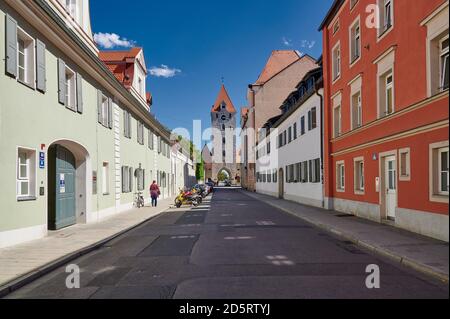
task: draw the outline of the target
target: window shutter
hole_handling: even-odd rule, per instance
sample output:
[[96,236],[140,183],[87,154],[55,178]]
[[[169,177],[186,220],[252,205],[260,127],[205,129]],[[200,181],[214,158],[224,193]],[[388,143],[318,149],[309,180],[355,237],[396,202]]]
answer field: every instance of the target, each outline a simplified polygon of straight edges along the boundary
[[6,18],[6,73],[13,77],[17,77],[17,22],[11,16],[7,15]]
[[132,128],[131,121],[132,123],[132,118],[130,113],[127,113],[128,123],[128,138],[131,138],[132,136]]
[[133,190],[133,184],[134,178],[133,169],[131,166],[129,169],[129,192],[132,192]]
[[46,63],[45,59],[46,55],[46,47],[44,43],[38,39],[37,38],[36,45],[36,87],[38,91],[45,92],[46,90]]
[[141,190],[145,190],[145,170],[146,169],[142,170],[142,183],[141,188],[142,186]]
[[98,123],[102,124],[102,105],[103,95],[101,91],[99,89],[97,92],[97,101],[98,119]]
[[124,166],[122,166],[122,175],[121,173],[122,179],[122,193],[125,193],[126,191],[126,176],[127,168]]
[[76,77],[77,81],[77,86],[76,84],[77,90],[77,112],[81,114],[83,113],[83,101],[82,80],[82,76],[79,74],[78,73]]
[[112,107],[113,109],[112,100],[111,98],[108,98],[108,126],[111,130],[113,127],[113,114]]
[[62,59],[58,59],[58,100],[60,104],[65,105],[66,103],[66,89],[65,85],[66,77],[66,72],[65,67],[66,69],[65,63]]

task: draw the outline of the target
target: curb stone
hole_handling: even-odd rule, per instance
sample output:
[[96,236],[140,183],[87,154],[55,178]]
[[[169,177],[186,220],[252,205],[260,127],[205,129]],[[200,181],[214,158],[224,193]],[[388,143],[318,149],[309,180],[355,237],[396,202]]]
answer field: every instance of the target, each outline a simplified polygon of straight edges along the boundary
[[253,194],[244,191],[244,194],[262,201],[271,206],[281,210],[291,215],[301,219],[317,227],[332,233],[342,238],[350,241],[354,244],[362,247],[377,254],[388,258],[398,263],[427,275],[431,276],[447,284],[449,283],[449,277],[448,275],[436,270],[429,266],[405,257],[389,250],[366,242],[355,238],[351,235],[335,228],[332,226],[326,225],[322,223],[314,221],[308,218],[300,216],[288,209],[280,206],[272,202],[259,198]]
[[98,249],[107,243],[123,235],[128,232],[141,226],[149,221],[159,217],[172,207],[169,206],[157,214],[142,221],[135,225],[131,226],[95,243],[68,254],[60,258],[36,268],[30,272],[20,276],[0,286],[0,298],[4,298],[6,296],[32,282],[57,269],[73,260],[78,258]]

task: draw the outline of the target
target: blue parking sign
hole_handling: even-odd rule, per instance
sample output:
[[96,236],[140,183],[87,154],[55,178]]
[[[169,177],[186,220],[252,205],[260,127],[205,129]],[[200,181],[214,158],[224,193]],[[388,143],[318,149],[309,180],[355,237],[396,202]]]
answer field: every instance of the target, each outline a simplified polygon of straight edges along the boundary
[[45,167],[45,154],[44,152],[40,152],[39,155],[39,165],[40,169],[44,169]]

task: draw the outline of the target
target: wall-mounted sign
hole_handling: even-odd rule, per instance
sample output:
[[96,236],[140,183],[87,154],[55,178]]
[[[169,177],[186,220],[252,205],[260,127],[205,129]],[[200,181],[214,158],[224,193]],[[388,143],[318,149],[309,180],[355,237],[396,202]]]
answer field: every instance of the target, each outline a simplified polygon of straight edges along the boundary
[[59,183],[59,192],[60,194],[64,194],[66,192],[65,175],[66,174],[60,174]]
[[97,171],[93,171],[92,176],[92,182],[93,184],[92,183],[93,190],[92,188],[93,194],[94,195],[98,194],[97,193]]
[[45,154],[44,152],[40,152],[39,155],[39,168],[41,169],[45,169]]
[[376,192],[380,192],[380,178],[378,177],[377,176],[375,180],[376,186],[375,184],[376,188]]

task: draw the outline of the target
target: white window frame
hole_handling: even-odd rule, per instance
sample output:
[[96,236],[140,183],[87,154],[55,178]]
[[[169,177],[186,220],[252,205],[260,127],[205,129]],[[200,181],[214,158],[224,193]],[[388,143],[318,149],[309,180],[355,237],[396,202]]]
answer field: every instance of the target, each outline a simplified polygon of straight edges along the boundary
[[[440,38],[439,45],[439,76],[440,80],[439,91],[442,92],[449,89],[444,87],[445,75],[445,71],[444,69],[449,67],[449,47],[447,46],[446,50],[442,50],[442,46],[444,41],[449,40],[449,36],[448,34],[441,39]],[[444,64],[443,63],[443,58],[445,58],[446,56],[446,60]]]
[[[379,23],[378,28],[378,37],[377,41],[379,41],[385,37],[394,27],[394,12],[395,14],[394,5],[394,0],[378,0],[378,7],[379,11],[378,16]],[[390,25],[388,26],[386,22],[386,12],[387,4],[390,4]]]
[[66,65],[65,72],[65,88],[66,86],[65,95],[66,107],[73,110],[76,110],[77,104],[76,98],[77,96],[77,92],[76,73]]
[[[361,29],[360,16],[358,16],[349,28],[349,37],[350,41],[349,50],[349,63],[350,67],[351,67],[358,62],[361,58],[362,50],[361,33]],[[353,47],[357,51],[353,52]],[[356,52],[358,52],[358,55],[356,55]],[[355,31],[358,30],[358,32]]]
[[103,95],[102,95],[101,114],[101,121],[103,126],[108,127],[109,125],[109,121],[108,116],[109,118],[108,104],[108,100],[107,96]]
[[339,192],[345,192],[345,162],[343,161],[339,161],[337,162],[336,163],[336,191]]
[[[17,147],[16,154],[16,199],[20,200],[29,199],[35,199],[36,193],[36,182],[37,166],[36,156],[37,152],[36,149],[29,148],[23,147]],[[22,183],[28,183],[28,189],[26,194],[21,193],[21,187]],[[19,154],[25,154],[26,158],[26,163],[21,165]],[[21,166],[26,166],[26,176],[21,176]]]
[[355,194],[361,195],[365,193],[365,164],[364,157],[359,157],[354,159],[354,188]]
[[360,0],[350,0],[350,10],[352,11],[356,5],[359,1]]
[[337,82],[340,78],[341,76],[342,58],[340,42],[339,40],[335,45],[332,50],[332,73],[333,77],[332,81],[333,83]]
[[[395,105],[394,100],[395,102],[394,95],[394,75],[392,70],[390,70],[384,75],[384,79],[385,87],[384,85],[385,103],[384,108],[385,116],[392,115],[395,111]],[[391,91],[391,99],[392,109],[389,113],[388,104],[388,98],[389,94],[388,93],[390,89]],[[391,78],[391,82],[389,84],[388,81],[389,78]]]
[[[361,90],[358,90],[358,91],[351,95],[351,110],[352,130],[357,129],[363,126],[362,102],[362,94]],[[356,105],[355,102],[355,97],[357,97],[356,101]]]
[[442,187],[441,176],[442,172],[440,168],[442,164],[441,157],[442,152],[447,151],[448,153],[449,145],[449,140],[430,144],[429,149],[429,180],[430,200],[431,202],[444,203],[449,204],[449,196],[448,192],[441,192]]
[[[447,158],[448,158],[449,154],[449,147],[446,147],[438,149],[438,177],[439,175],[438,182],[438,194],[444,196],[449,196],[449,190],[448,192],[449,186],[449,171],[448,167],[447,167],[447,170],[445,172],[442,168],[442,155],[443,153],[447,153]],[[443,172],[447,174],[447,191],[443,191],[442,188],[443,187],[442,182],[442,176]],[[448,166],[449,166],[449,160],[447,159],[447,166]]]
[[[340,104],[333,108],[333,130],[334,138],[336,138],[342,135],[342,105]],[[338,114],[336,114],[337,110],[338,108],[339,110]],[[335,117],[338,116],[338,118]]]
[[[399,150],[399,180],[402,181],[411,181],[411,162],[410,164],[411,159],[411,155],[410,148],[404,148]],[[403,156],[405,156],[405,162],[403,165]],[[402,173],[405,172],[405,174]]]
[[[17,80],[22,83],[34,89],[36,84],[36,58],[35,39],[32,37],[20,27],[17,27],[17,39],[16,43],[17,47]],[[24,41],[24,66],[23,64],[24,79],[20,78],[20,72],[21,67],[19,61],[20,61],[19,57],[20,53],[19,46],[19,39]]]

